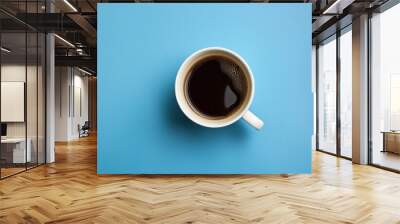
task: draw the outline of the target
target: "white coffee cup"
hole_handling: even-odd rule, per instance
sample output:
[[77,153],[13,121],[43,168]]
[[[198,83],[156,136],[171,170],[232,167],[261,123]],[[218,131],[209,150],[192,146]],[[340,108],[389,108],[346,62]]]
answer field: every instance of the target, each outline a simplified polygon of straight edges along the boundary
[[[240,55],[228,49],[219,47],[210,47],[208,48],[200,49],[189,56],[181,65],[177,74],[175,85],[175,93],[178,104],[182,111],[189,119],[198,124],[207,127],[214,128],[225,127],[237,121],[242,117],[252,126],[257,129],[261,129],[264,122],[251,112],[248,110],[252,102],[254,94],[254,79],[250,67]],[[192,106],[187,93],[187,87],[188,89],[187,81],[193,68],[199,62],[210,57],[215,57],[217,56],[228,58],[241,68],[245,77],[247,88],[244,98],[239,107],[233,113],[219,119],[212,118],[200,113]]]

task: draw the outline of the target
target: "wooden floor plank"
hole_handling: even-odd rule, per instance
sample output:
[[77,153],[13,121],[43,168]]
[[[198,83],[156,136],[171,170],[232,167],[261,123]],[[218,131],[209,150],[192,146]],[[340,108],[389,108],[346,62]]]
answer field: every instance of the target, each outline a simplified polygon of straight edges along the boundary
[[400,175],[368,166],[354,165],[349,161],[318,152],[313,153],[313,173],[309,175],[156,175],[96,175],[96,162],[97,140],[95,135],[78,141],[56,144],[56,163],[42,166],[0,181],[0,223],[214,223],[400,223]]

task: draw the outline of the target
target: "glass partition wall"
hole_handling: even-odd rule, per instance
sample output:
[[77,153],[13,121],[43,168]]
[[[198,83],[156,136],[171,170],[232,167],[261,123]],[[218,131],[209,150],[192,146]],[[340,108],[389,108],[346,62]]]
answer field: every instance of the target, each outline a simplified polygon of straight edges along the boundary
[[317,107],[317,150],[350,159],[352,152],[351,144],[352,140],[352,84],[352,34],[350,25],[320,43],[317,47]]
[[[0,178],[2,179],[15,174],[45,163],[45,56],[45,34],[38,31],[20,21],[16,21],[10,15],[0,12],[0,45],[1,49],[0,64],[0,91],[1,95],[0,100],[1,141],[0,148]],[[39,1],[33,2],[19,2],[18,6],[26,12],[36,12],[33,10],[39,10]]]
[[26,35],[23,31],[19,33],[1,33],[1,40],[2,53],[1,60],[1,104],[0,108],[1,114],[1,142],[0,146],[1,154],[1,178],[26,170],[26,162],[30,162],[30,155],[31,151],[26,149],[31,147],[26,141],[26,121],[25,116],[26,112],[25,108],[26,78],[26,53],[25,42]]

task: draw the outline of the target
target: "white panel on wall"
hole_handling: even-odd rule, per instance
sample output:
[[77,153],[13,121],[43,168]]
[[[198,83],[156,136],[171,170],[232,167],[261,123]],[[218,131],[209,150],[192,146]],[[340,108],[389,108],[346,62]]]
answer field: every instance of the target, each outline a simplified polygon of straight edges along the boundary
[[24,82],[1,82],[1,122],[24,122]]

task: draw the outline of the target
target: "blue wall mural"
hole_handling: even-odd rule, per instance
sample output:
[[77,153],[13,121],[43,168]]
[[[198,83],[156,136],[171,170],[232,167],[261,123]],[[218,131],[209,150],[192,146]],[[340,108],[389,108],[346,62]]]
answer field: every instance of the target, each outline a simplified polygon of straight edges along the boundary
[[[313,124],[313,101],[311,89],[311,4],[99,4],[98,9],[98,173],[103,174],[259,174],[282,173],[311,173],[311,140]],[[263,130],[257,131],[241,120],[226,128],[212,129],[200,126],[187,119],[178,106],[174,93],[174,85],[176,74],[182,62],[192,53],[199,49],[214,46],[229,48],[240,54],[248,63],[252,69],[255,81],[255,95],[250,109],[266,122]]]

